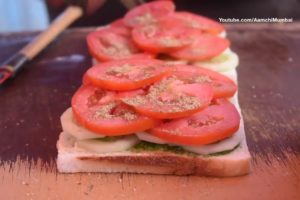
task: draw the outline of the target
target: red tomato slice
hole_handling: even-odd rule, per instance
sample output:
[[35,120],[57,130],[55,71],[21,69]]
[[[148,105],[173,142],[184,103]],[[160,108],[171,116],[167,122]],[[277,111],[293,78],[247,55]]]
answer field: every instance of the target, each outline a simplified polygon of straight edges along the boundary
[[210,59],[220,54],[226,49],[230,46],[230,44],[229,40],[212,35],[206,34],[201,34],[197,39],[192,45],[186,47],[169,53],[169,55],[178,59],[193,61],[197,61]]
[[150,2],[134,8],[128,12],[127,13],[124,18],[124,23],[127,25],[131,27],[135,27],[141,25],[145,25],[157,22],[157,20],[169,14],[174,12],[175,8],[175,5],[170,1],[156,1],[154,2]]
[[213,20],[206,17],[187,12],[175,12],[169,15],[165,18],[162,20],[166,20],[175,22],[179,25],[186,26],[192,28],[198,29],[204,32],[216,35],[221,33],[226,30],[225,29],[223,25]]
[[151,134],[171,143],[185,145],[201,145],[213,143],[221,140],[231,136],[238,130],[240,122],[240,117],[238,112],[234,105],[228,101],[224,99],[218,99],[211,105],[205,109],[191,116],[184,118],[170,121],[159,125],[151,130]]
[[132,32],[131,28],[125,25],[124,22],[123,18],[119,19],[118,19],[109,24],[109,27],[107,28],[112,28],[114,33],[118,34],[119,35],[126,36],[127,38],[131,38],[131,30]]
[[199,36],[200,32],[196,30],[179,26],[173,23],[165,23],[162,21],[157,23],[145,26],[140,26],[133,29],[132,34],[133,41],[135,42],[138,47],[146,51],[156,53],[161,53],[168,52],[173,50],[180,49],[189,45],[196,41]]
[[221,74],[208,69],[203,68],[196,66],[181,65],[177,65],[171,69],[173,69],[173,74],[181,77],[181,79],[188,83],[192,84],[195,83],[205,83],[211,85],[213,89],[213,97],[216,98],[225,98],[232,97],[235,93],[237,90],[237,85],[232,80],[225,76]]
[[161,119],[171,119],[183,117],[188,116],[201,110],[208,106],[212,98],[212,89],[210,85],[204,84],[186,84],[182,81],[176,77],[170,76],[151,86],[150,87],[148,93],[145,95],[140,95],[133,97],[123,98],[123,102],[134,107],[138,113],[154,118]]
[[128,98],[133,97],[140,95],[146,95],[146,91],[142,89],[139,89],[135,90],[131,90],[127,91],[117,92],[117,98],[120,99]]
[[146,130],[153,127],[159,122],[152,119],[138,114],[130,107],[126,105],[115,99],[115,93],[102,90],[93,86],[85,85],[87,86],[81,86],[75,94],[72,99],[72,108],[74,115],[75,119],[83,126],[92,131],[100,134],[112,136],[115,135],[124,135]]
[[86,74],[86,72],[83,76],[82,80],[82,84],[85,85],[90,85],[91,83],[88,78]]
[[111,26],[113,27],[104,28],[108,30],[106,31],[109,31],[117,35],[125,36],[126,38],[130,38],[131,36],[131,29],[127,27],[123,26]]
[[171,72],[170,68],[164,66],[164,63],[160,61],[152,59],[131,59],[129,60],[125,60],[113,61],[99,64],[89,69],[86,73],[86,78],[94,85],[105,89],[112,90],[122,91],[127,90],[132,90],[144,87],[153,83],[159,80]]
[[124,20],[125,19],[122,18],[118,19],[114,21],[111,23],[110,22],[110,26],[115,27],[125,27],[126,26],[124,22]]
[[151,58],[155,56],[153,54],[147,53],[140,51],[129,37],[130,31],[123,27],[113,27],[109,28],[104,28],[91,33],[87,37],[87,42],[90,53],[99,61],[105,61],[122,59],[135,58]]

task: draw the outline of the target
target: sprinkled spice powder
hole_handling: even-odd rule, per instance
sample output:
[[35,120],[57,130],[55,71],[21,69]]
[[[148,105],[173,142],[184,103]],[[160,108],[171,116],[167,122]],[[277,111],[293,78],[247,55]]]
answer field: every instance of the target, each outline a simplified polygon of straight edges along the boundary
[[119,47],[111,46],[110,47],[104,48],[103,51],[106,55],[121,57],[130,55],[131,54],[133,53],[125,46],[120,47],[122,48]]
[[99,100],[105,96],[105,91],[98,89],[94,91],[94,95],[91,95],[88,99],[88,101],[87,106],[90,107],[95,106],[98,102]]
[[[192,110],[198,107],[200,107],[201,103],[199,99],[197,97],[188,95],[184,93],[175,93],[173,92],[171,96],[167,94],[172,91],[167,90],[175,83],[180,84],[183,82],[179,80],[178,81],[175,77],[171,77],[167,79],[164,79],[161,83],[156,85],[150,89],[150,93],[147,96],[150,102],[155,104],[162,108],[166,109],[168,107],[167,112],[178,112],[186,110]],[[167,97],[164,97],[164,93],[165,95]]]
[[124,98],[123,101],[128,104],[134,106],[140,106],[145,104],[146,102],[146,101],[145,97],[141,96],[137,96],[129,98]]
[[106,75],[119,77],[123,77],[129,73],[131,71],[132,71],[133,66],[128,64],[125,64],[121,66],[110,67],[110,68],[106,70]]
[[[139,107],[144,106],[151,105],[155,105],[156,112],[164,111],[165,112],[170,112],[174,113],[189,110],[193,110],[201,106],[201,102],[199,98],[182,93],[175,93],[169,90],[175,82],[179,84],[183,83],[182,81],[178,80],[174,77],[169,77],[164,79],[158,84],[154,85],[149,89],[149,93],[144,96],[137,96],[129,98],[124,99],[123,101],[130,105]],[[173,94],[169,95],[170,92]]]
[[224,119],[224,117],[219,117],[209,116],[205,119],[197,120],[193,119],[189,119],[188,121],[188,125],[194,128],[198,128],[200,127],[213,125]]
[[155,99],[157,100],[151,98],[151,102],[156,104],[157,105],[158,105],[157,109],[160,110],[164,109],[164,111],[171,112],[175,113],[178,112],[189,110],[193,110],[201,106],[201,103],[196,97],[183,95],[181,96],[177,96],[170,100],[162,100],[159,98]]
[[189,22],[189,25],[193,28],[202,28],[198,22],[192,20],[192,21]]
[[155,18],[153,17],[151,13],[147,12],[143,15],[139,16],[138,16],[133,20],[135,20],[139,23],[137,24],[146,24],[154,22],[156,22]]
[[160,131],[165,132],[167,132],[174,135],[181,135],[182,133],[183,132],[178,129],[172,129],[174,130],[168,129],[162,129],[161,127]]
[[114,102],[110,102],[112,103],[109,103],[100,107],[96,112],[94,117],[96,118],[111,119],[115,116],[111,114],[111,112],[113,109],[114,108],[115,108],[117,104]]
[[122,118],[128,121],[131,121],[136,119],[137,117],[137,115],[136,114],[132,112],[133,113],[127,112],[126,113],[125,112],[123,116],[122,114]]
[[190,52],[190,53],[198,55],[199,54],[205,54],[207,51],[207,49],[203,48],[193,48]]
[[156,35],[157,29],[157,27],[153,25],[149,26],[145,26],[142,30],[142,33],[148,38],[152,38]]
[[155,67],[152,66],[144,67],[140,69],[135,65],[125,64],[121,66],[110,67],[110,68],[106,70],[106,77],[108,80],[112,76],[120,78],[130,79],[134,81],[142,80],[153,76],[153,71],[155,71]]
[[167,36],[166,37],[162,37],[159,41],[159,43],[165,46],[170,47],[176,46],[180,46],[182,43],[181,41],[173,37]]
[[208,83],[212,82],[212,79],[208,76],[202,75],[200,75],[192,79],[194,83]]
[[109,103],[100,107],[95,113],[94,117],[96,118],[107,119],[116,119],[120,118],[128,121],[132,121],[136,119],[138,117],[136,113],[133,111],[125,108],[121,108],[119,103],[115,102],[110,102],[112,103]]
[[[103,53],[110,56],[115,56],[120,58],[125,57],[132,54],[140,52],[134,45],[132,41],[131,40],[126,38],[119,35],[109,35],[101,37],[99,39],[101,43],[105,48],[102,48]],[[122,41],[119,42],[114,42],[116,41],[116,37],[119,37],[117,38]]]

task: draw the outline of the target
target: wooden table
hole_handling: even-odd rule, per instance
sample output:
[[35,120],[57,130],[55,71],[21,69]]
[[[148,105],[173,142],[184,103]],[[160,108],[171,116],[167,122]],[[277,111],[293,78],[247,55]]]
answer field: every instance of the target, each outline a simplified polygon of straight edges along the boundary
[[[248,144],[253,158],[253,169],[250,175],[241,177],[229,178],[187,177],[151,175],[119,174],[58,174],[55,167],[56,151],[55,144],[61,129],[59,118],[61,114],[70,104],[70,98],[81,82],[82,73],[91,65],[85,42],[85,36],[92,29],[75,29],[67,31],[39,56],[32,62],[13,80],[0,89],[0,199],[154,199],[273,199],[300,199],[300,63],[300,23],[293,24],[267,25],[232,24],[227,26],[229,38],[232,42],[232,49],[240,55],[240,65],[238,69],[239,81],[239,97],[245,121]],[[21,34],[0,35],[0,62],[4,60],[32,39],[35,33],[19,33]]]

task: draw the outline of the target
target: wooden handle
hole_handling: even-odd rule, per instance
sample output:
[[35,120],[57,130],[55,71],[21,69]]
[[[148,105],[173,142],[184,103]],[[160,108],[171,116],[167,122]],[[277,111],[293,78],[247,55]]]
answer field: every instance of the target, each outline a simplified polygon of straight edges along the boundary
[[131,9],[136,6],[140,4],[146,3],[145,2],[145,0],[121,0],[121,2],[127,9]]
[[27,45],[22,49],[21,49],[20,53],[24,55],[30,60],[33,58],[41,51],[66,28],[77,19],[82,16],[83,12],[82,8],[78,6],[69,6],[61,15],[57,17],[53,23],[48,27],[48,29],[43,32],[35,38],[32,42]]

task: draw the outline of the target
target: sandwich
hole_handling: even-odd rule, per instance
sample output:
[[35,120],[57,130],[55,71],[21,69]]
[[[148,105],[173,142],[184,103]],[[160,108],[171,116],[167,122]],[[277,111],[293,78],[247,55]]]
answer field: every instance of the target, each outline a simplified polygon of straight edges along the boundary
[[186,12],[175,12],[175,5],[169,1],[158,1],[141,5],[131,10],[121,19],[90,33],[87,37],[87,44],[95,64],[84,73],[82,85],[75,93],[71,101],[71,106],[61,116],[62,131],[57,142],[58,155],[57,160],[58,171],[63,173],[92,172],[114,173],[119,172],[153,174],[211,176],[223,177],[244,175],[250,173],[251,163],[251,157],[247,146],[242,116],[238,101],[236,68],[238,64],[238,55],[230,50],[230,43],[226,36],[225,28],[220,24],[205,17]]

